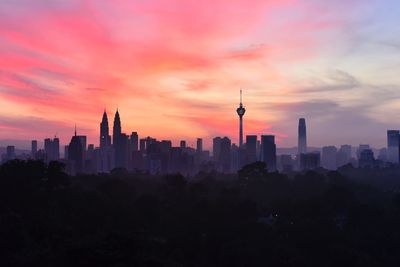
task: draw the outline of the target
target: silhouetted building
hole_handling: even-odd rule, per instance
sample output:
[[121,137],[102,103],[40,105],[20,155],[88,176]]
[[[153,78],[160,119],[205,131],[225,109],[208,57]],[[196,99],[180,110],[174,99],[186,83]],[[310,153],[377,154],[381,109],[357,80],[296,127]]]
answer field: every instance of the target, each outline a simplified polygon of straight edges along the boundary
[[109,134],[109,128],[108,119],[106,111],[104,111],[102,119],[102,121],[100,124],[100,148],[102,149],[111,145],[111,137]]
[[114,144],[118,143],[118,139],[120,136],[122,132],[121,127],[121,122],[119,113],[118,108],[117,110],[114,117],[113,130],[113,144]]
[[7,146],[6,149],[6,161],[15,159],[16,158],[15,147],[16,146]]
[[67,169],[70,174],[74,175],[80,173],[82,173],[83,169],[83,147],[81,143],[81,139],[77,135],[75,129],[75,134],[72,138],[68,146],[68,162]]
[[245,154],[245,158],[246,164],[249,164],[257,161],[257,136],[255,135],[247,135],[246,138],[246,142],[245,149],[246,153]]
[[196,149],[197,152],[202,152],[203,150],[203,140],[201,138],[197,138]]
[[219,164],[221,168],[221,171],[225,173],[229,173],[231,170],[231,140],[227,137],[225,137],[221,139],[220,153],[219,158]]
[[70,146],[66,145],[64,147],[64,159],[67,160],[68,160],[69,156],[68,155],[68,151],[69,147]]
[[222,141],[221,137],[216,137],[214,138],[213,139],[213,155],[214,161],[218,162],[217,161],[219,160],[221,149],[221,139]]
[[239,148],[236,144],[232,144],[231,149],[231,171],[233,172],[237,172],[239,169]]
[[370,148],[369,144],[360,144],[357,150],[357,159],[360,159],[361,152],[364,150],[369,150]]
[[286,154],[278,156],[277,165],[278,165],[278,169],[283,172],[292,172],[294,168],[294,160],[293,160],[291,155],[287,155]]
[[271,171],[275,171],[276,169],[276,151],[275,136],[273,135],[262,135],[261,138],[261,160],[265,162],[267,166],[267,169]]
[[351,162],[352,150],[352,149],[351,145],[342,145],[339,150],[337,154],[337,167],[340,167],[345,165]]
[[359,167],[362,168],[373,168],[375,165],[375,160],[373,151],[370,149],[363,149],[362,151],[361,149],[359,160]]
[[387,133],[387,160],[392,163],[399,163],[400,153],[399,147],[400,145],[400,131],[398,130],[388,130]]
[[117,109],[114,119],[113,130],[113,142],[115,165],[114,167],[119,168],[124,168],[128,169],[128,154],[130,150],[129,148],[129,144],[128,137],[126,134],[122,134],[121,122],[119,112]]
[[150,145],[151,144],[157,141],[156,140],[155,138],[152,138],[148,136],[148,137],[141,139],[140,140],[140,151],[144,152],[145,153],[146,153]]
[[78,137],[80,140],[82,146],[82,150],[84,153],[84,155],[87,149],[87,136],[79,135],[78,136]]
[[48,138],[44,140],[44,148],[46,156],[46,161],[47,163],[51,161],[58,161],[60,157],[59,156],[59,139],[57,138],[52,139]]
[[323,168],[330,170],[336,170],[337,168],[337,148],[334,146],[326,146],[322,148],[322,155],[321,164]]
[[86,149],[86,154],[84,158],[84,167],[85,173],[96,173],[97,167],[95,159],[94,150],[95,152],[94,145],[95,144],[89,144],[87,150]]
[[124,168],[128,169],[128,155],[130,152],[129,141],[129,137],[125,134],[121,134],[117,140],[117,142],[114,147],[115,151],[115,167],[118,168]]
[[320,167],[320,153],[318,152],[311,152],[309,153],[304,153],[300,154],[300,169],[303,170],[311,170]]
[[38,148],[38,144],[37,140],[32,140],[31,145],[31,157],[34,159],[36,159],[36,155]]
[[186,147],[186,141],[185,140],[181,140],[180,143],[180,148],[185,149]]
[[307,153],[307,142],[306,127],[306,123],[304,118],[300,118],[299,120],[298,131],[298,154]]
[[387,148],[383,148],[379,150],[378,159],[379,160],[383,162],[388,162],[388,150]]
[[131,143],[131,151],[138,151],[139,140],[138,133],[136,132],[132,132],[130,139]]

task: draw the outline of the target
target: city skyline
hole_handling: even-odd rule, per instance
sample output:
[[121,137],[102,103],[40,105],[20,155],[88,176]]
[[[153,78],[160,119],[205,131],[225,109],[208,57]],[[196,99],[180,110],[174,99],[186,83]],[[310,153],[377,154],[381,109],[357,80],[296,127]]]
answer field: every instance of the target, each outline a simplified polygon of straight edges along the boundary
[[237,106],[237,90],[244,87],[246,108],[244,135],[275,134],[278,147],[295,147],[297,143],[296,125],[298,118],[306,117],[308,146],[315,146],[368,143],[375,147],[386,147],[386,129],[397,129],[399,118],[399,45],[397,21],[400,4],[394,0],[376,1],[343,1],[325,2],[297,0],[269,1],[201,1],[119,1],[118,5],[86,1],[64,0],[46,2],[0,1],[0,100],[0,139],[30,140],[33,136],[39,140],[58,135],[62,144],[67,144],[76,123],[81,134],[88,136],[88,143],[98,144],[98,116],[105,108],[114,112],[118,107],[122,114],[123,127],[127,132],[136,131],[142,136],[152,136],[162,139],[172,139],[174,144],[187,139],[194,147],[198,136],[205,140],[204,146],[210,148],[213,136],[228,136],[238,144],[237,117],[232,108]]
[[8,145],[2,155],[2,163],[16,159],[31,160],[40,160],[48,164],[54,161],[61,161],[65,164],[67,172],[71,175],[83,173],[108,173],[115,169],[123,169],[130,172],[144,172],[156,175],[162,173],[184,173],[184,175],[192,175],[198,172],[208,172],[213,170],[223,173],[230,173],[238,171],[244,166],[260,161],[266,164],[269,171],[278,171],[287,172],[317,169],[321,167],[330,170],[336,170],[347,165],[360,168],[390,168],[397,165],[400,161],[400,130],[387,130],[387,146],[380,149],[375,149],[368,144],[360,144],[354,147],[348,144],[342,144],[339,149],[335,146],[328,145],[318,148],[307,146],[307,130],[305,118],[298,118],[298,148],[287,149],[282,153],[278,153],[275,135],[267,134],[262,134],[259,139],[258,135],[246,135],[244,143],[243,126],[243,116],[246,110],[242,101],[242,90],[240,90],[240,99],[239,106],[236,110],[239,117],[238,129],[239,135],[239,144],[234,144],[228,136],[217,136],[212,139],[212,149],[204,149],[202,138],[196,138],[196,147],[188,144],[187,140],[180,140],[178,147],[170,140],[162,140],[149,136],[145,137],[141,136],[135,131],[127,134],[122,127],[119,108],[115,113],[112,125],[112,134],[111,136],[107,111],[104,109],[99,128],[98,145],[88,143],[87,136],[79,134],[75,125],[74,133],[68,145],[63,145],[65,154],[60,153],[60,140],[57,136],[45,139],[43,149],[38,146],[38,141],[34,139],[31,142],[31,153],[22,152],[17,153],[15,145]]

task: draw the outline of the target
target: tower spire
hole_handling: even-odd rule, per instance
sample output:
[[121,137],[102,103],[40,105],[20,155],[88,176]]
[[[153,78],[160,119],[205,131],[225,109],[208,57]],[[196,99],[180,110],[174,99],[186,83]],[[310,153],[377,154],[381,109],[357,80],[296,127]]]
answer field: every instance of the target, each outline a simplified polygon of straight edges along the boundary
[[75,135],[76,137],[77,135],[77,127],[75,123],[75,133],[74,131]]
[[243,107],[242,98],[242,89],[240,89],[240,102],[239,106],[236,111],[239,117],[239,147],[242,147],[243,145],[243,117],[246,111],[247,110]]

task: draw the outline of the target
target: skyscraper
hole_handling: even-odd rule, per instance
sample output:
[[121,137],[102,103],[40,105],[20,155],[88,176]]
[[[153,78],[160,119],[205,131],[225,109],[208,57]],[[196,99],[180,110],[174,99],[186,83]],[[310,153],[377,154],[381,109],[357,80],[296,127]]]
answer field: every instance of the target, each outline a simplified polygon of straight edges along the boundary
[[298,153],[299,155],[305,153],[307,153],[307,144],[306,129],[306,125],[304,117],[299,119],[298,132]]
[[197,152],[202,152],[203,150],[203,140],[201,138],[197,138],[197,142],[196,149]]
[[243,107],[242,100],[242,90],[240,90],[240,102],[239,106],[236,111],[239,116],[239,123],[240,121],[239,128],[239,147],[240,149],[243,145],[243,117],[245,113],[246,109]]
[[342,145],[337,154],[337,167],[340,167],[345,165],[349,163],[350,163],[351,157],[352,148],[351,145]]
[[111,138],[109,134],[109,130],[108,119],[107,114],[105,109],[104,111],[101,124],[100,125],[100,148],[104,148],[109,146],[111,143]]
[[321,163],[322,167],[329,170],[336,170],[337,168],[337,148],[334,146],[325,146],[322,148],[322,152]]
[[129,147],[128,137],[126,134],[122,134],[121,123],[120,117],[118,109],[117,110],[114,118],[113,131],[113,146],[115,154],[115,167],[120,168],[127,168],[128,157]]
[[185,149],[186,147],[186,141],[185,140],[181,140],[180,143],[180,147],[181,149]]
[[273,135],[262,135],[261,138],[261,160],[265,162],[268,170],[275,171],[276,169],[276,151],[275,136]]
[[400,141],[400,131],[398,130],[388,130],[387,133],[387,160],[392,163],[399,163],[399,157],[400,153],[399,149]]
[[122,131],[121,128],[121,124],[120,117],[118,109],[117,110],[115,114],[113,128],[113,144],[116,144],[118,142],[118,138],[120,137]]
[[44,141],[44,148],[46,156],[46,162],[55,161],[59,160],[59,139],[57,138],[52,139],[48,138],[47,137]]
[[15,147],[16,146],[7,146],[6,151],[6,160],[12,160],[16,158]]
[[311,170],[320,167],[320,152],[316,151],[316,152],[305,153],[301,153],[300,156],[300,170]]
[[132,132],[130,139],[131,143],[131,151],[138,151],[138,147],[139,141],[138,133],[136,132]]
[[221,151],[221,137],[215,137],[213,140],[213,157],[215,161],[218,161],[219,160],[219,156]]
[[72,138],[68,146],[68,158],[69,164],[68,168],[70,174],[74,174],[81,173],[83,170],[83,151],[82,149],[83,147],[81,143],[81,139],[77,136],[76,129],[75,130],[75,134]]
[[34,160],[35,159],[37,151],[37,144],[38,146],[37,140],[32,140],[31,145],[31,156]]
[[231,169],[231,140],[227,137],[225,137],[221,139],[220,147],[219,164],[221,168],[221,171],[225,173],[229,173]]
[[247,135],[246,138],[246,154],[245,152],[246,157],[245,160],[247,164],[253,163],[257,161],[257,136],[255,135]]

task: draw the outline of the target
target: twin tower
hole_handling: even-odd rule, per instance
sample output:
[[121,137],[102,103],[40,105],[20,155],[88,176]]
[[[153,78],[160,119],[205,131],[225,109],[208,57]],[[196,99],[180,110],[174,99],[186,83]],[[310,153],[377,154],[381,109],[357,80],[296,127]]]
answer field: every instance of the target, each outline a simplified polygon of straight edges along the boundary
[[[111,144],[111,137],[109,134],[109,128],[108,119],[106,111],[104,111],[101,124],[100,125],[100,148],[105,148],[110,146]],[[116,114],[115,112],[113,131],[113,144],[117,143],[117,139],[121,136],[122,132],[121,127],[121,123],[119,113],[117,108]]]

